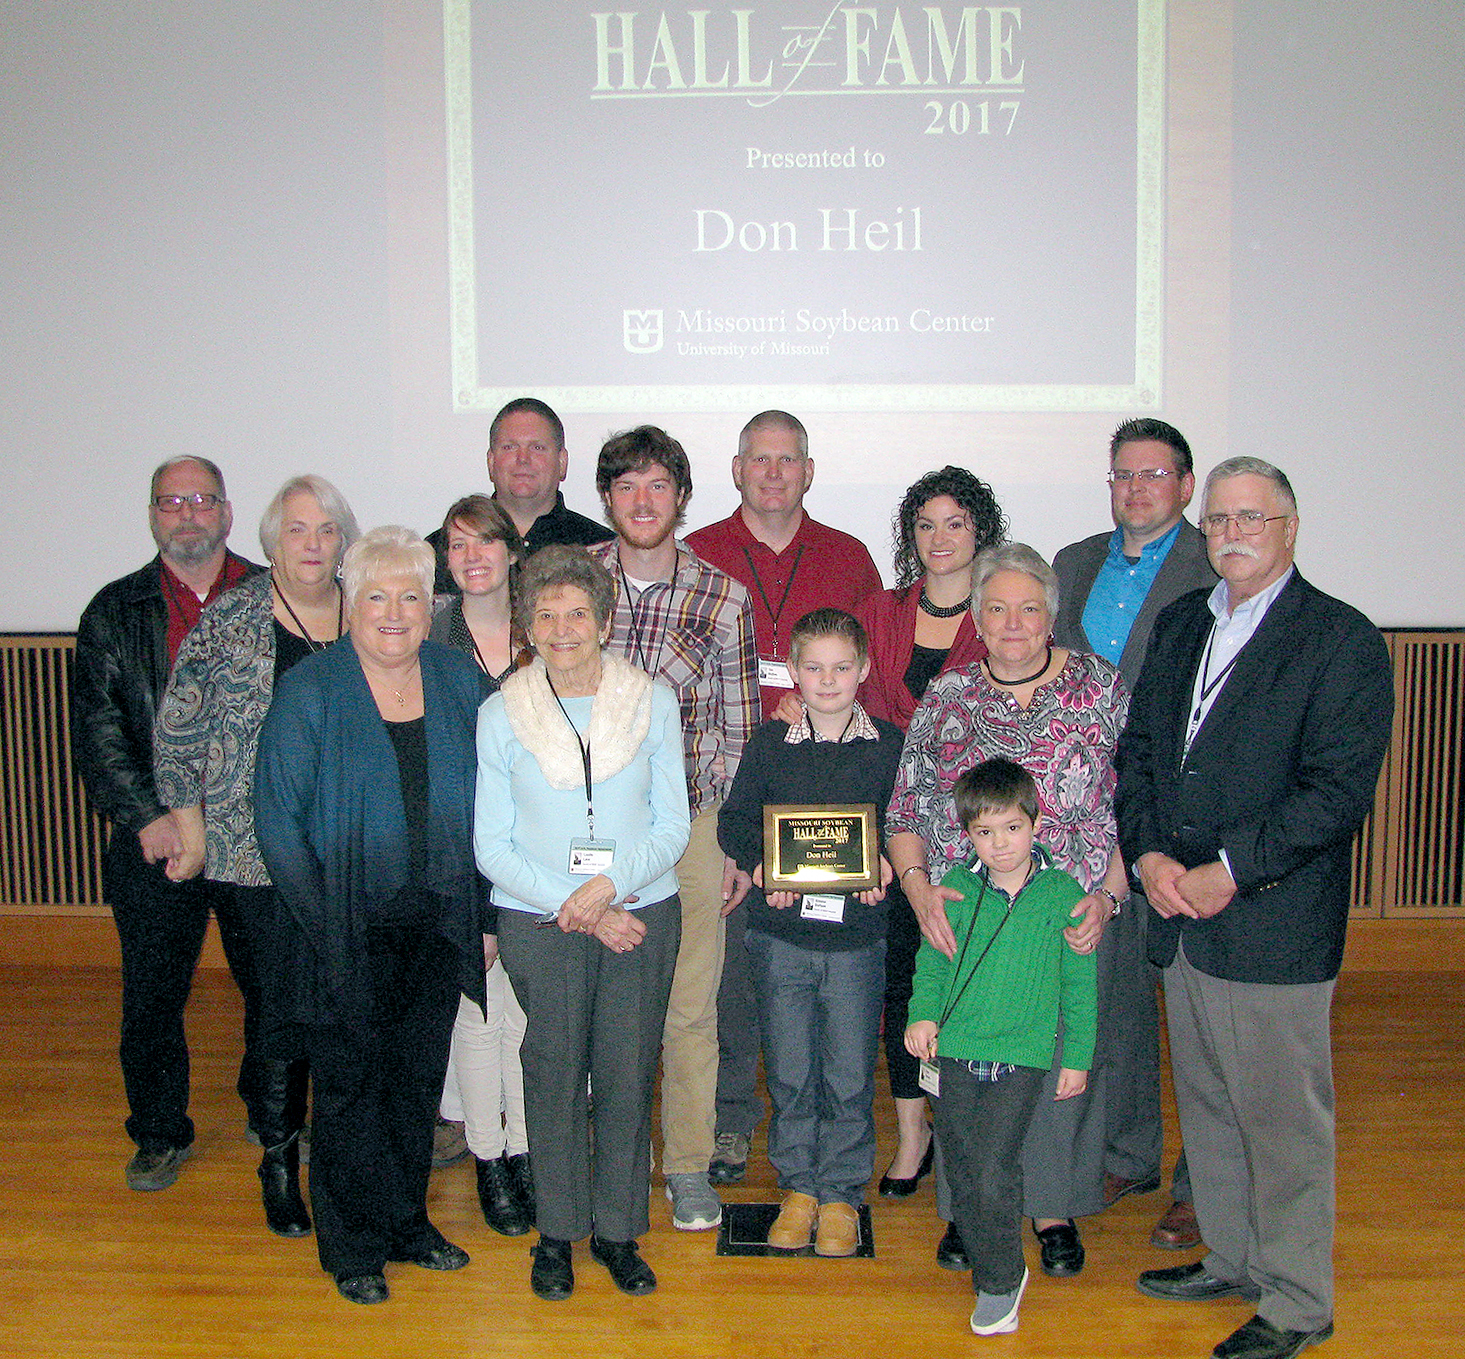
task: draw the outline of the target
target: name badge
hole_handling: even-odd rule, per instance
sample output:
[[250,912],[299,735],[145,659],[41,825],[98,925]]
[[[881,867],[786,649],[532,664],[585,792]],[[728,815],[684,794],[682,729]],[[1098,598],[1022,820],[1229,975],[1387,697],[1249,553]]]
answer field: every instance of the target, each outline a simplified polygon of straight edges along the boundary
[[920,1063],[920,1067],[918,1081],[920,1088],[930,1096],[939,1098],[940,1090],[940,1082],[939,1067],[933,1062],[922,1059]]
[[760,657],[758,659],[758,682],[760,687],[790,689],[795,687],[794,681],[786,661],[780,659]]
[[571,875],[592,876],[604,872],[612,866],[614,860],[615,842],[611,840],[576,838],[570,841],[568,871]]
[[842,924],[844,911],[845,897],[841,894],[806,894],[802,896],[800,911],[801,918]]

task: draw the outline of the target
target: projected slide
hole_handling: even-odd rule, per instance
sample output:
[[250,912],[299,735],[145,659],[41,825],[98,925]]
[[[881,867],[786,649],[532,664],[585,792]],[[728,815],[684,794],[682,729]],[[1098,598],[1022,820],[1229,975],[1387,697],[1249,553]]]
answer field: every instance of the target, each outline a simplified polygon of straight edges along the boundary
[[1163,0],[1037,0],[1009,5],[831,3],[821,0],[614,9],[573,0],[548,8],[445,0],[454,399],[458,410],[484,410],[529,387],[568,410],[745,409],[773,404],[808,410],[1139,410],[1159,405],[1162,340],[1164,13]]

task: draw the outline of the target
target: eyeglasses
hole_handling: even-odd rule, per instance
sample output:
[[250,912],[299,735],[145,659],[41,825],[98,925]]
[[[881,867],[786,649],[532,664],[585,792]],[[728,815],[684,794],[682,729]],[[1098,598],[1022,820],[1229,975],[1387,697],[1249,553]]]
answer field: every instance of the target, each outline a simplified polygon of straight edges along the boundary
[[153,497],[151,504],[161,514],[175,514],[180,512],[185,504],[197,511],[213,510],[223,502],[223,496],[207,493],[196,493],[187,495],[161,495]]
[[1120,469],[1109,471],[1106,479],[1110,485],[1127,486],[1133,481],[1149,484],[1160,482],[1177,475],[1174,471],[1166,469],[1142,469],[1134,471]]
[[1284,520],[1292,516],[1286,515],[1265,517],[1260,511],[1246,510],[1231,514],[1213,514],[1202,517],[1199,521],[1199,526],[1204,534],[1209,537],[1222,536],[1226,531],[1228,524],[1234,521],[1240,533],[1247,536],[1257,536],[1262,532],[1266,524],[1278,520]]

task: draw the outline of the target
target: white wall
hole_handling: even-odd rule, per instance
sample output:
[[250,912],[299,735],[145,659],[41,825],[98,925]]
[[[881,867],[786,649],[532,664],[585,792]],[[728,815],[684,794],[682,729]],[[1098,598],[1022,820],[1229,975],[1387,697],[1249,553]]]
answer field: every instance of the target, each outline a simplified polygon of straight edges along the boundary
[[[253,526],[274,485],[295,471],[316,470],[340,484],[366,524],[392,519],[431,528],[454,495],[482,485],[486,417],[454,414],[448,388],[440,13],[429,0],[302,6],[271,0],[224,6],[155,0],[144,6],[0,0],[6,42],[0,60],[0,456],[8,511],[0,522],[0,630],[68,630],[94,589],[150,555],[144,511],[146,473],[164,457],[197,450],[224,464],[236,508],[235,546],[257,557]],[[1201,469],[1234,452],[1266,455],[1289,471],[1300,495],[1302,569],[1388,626],[1465,623],[1464,496],[1457,428],[1465,365],[1457,330],[1465,307],[1465,191],[1458,131],[1465,119],[1465,43],[1455,8],[1437,0],[1384,11],[1357,3],[1243,2],[1175,0],[1172,10],[1171,160],[1191,167],[1170,186],[1166,416],[1192,436]],[[1018,535],[1047,553],[1106,524],[1102,451],[1121,411],[1029,417],[1006,414],[805,414],[818,467],[811,512],[867,539],[885,566],[890,512],[907,482],[944,461],[964,462],[993,483]],[[646,412],[687,444],[698,482],[690,523],[721,517],[734,504],[726,468],[743,415]],[[570,415],[571,503],[590,512],[593,453],[624,416]],[[505,186],[509,210],[545,213],[545,249],[554,249],[554,213],[597,210],[596,203],[537,203],[530,186]],[[1205,162],[1214,147],[1235,148],[1229,164]]]

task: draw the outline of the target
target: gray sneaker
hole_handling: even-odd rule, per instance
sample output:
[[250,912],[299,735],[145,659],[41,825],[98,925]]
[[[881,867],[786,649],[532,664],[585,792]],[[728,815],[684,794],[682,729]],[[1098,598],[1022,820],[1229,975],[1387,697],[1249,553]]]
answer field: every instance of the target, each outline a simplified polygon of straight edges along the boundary
[[152,1148],[139,1148],[125,1168],[125,1178],[130,1189],[142,1192],[160,1191],[169,1187],[177,1180],[182,1162],[192,1154],[189,1147],[156,1147]]
[[708,1178],[712,1184],[737,1183],[745,1178],[750,1148],[749,1136],[735,1132],[717,1133],[715,1140],[715,1150],[709,1167]]
[[979,1291],[970,1324],[972,1332],[979,1335],[992,1335],[1012,1332],[1018,1329],[1018,1312],[1020,1301],[1029,1278],[1029,1273],[1025,1265],[1021,1282],[1014,1290],[995,1294]]
[[707,1173],[692,1173],[667,1174],[665,1192],[672,1205],[673,1226],[682,1230],[705,1230],[718,1226],[722,1216],[722,1203],[709,1184]]

